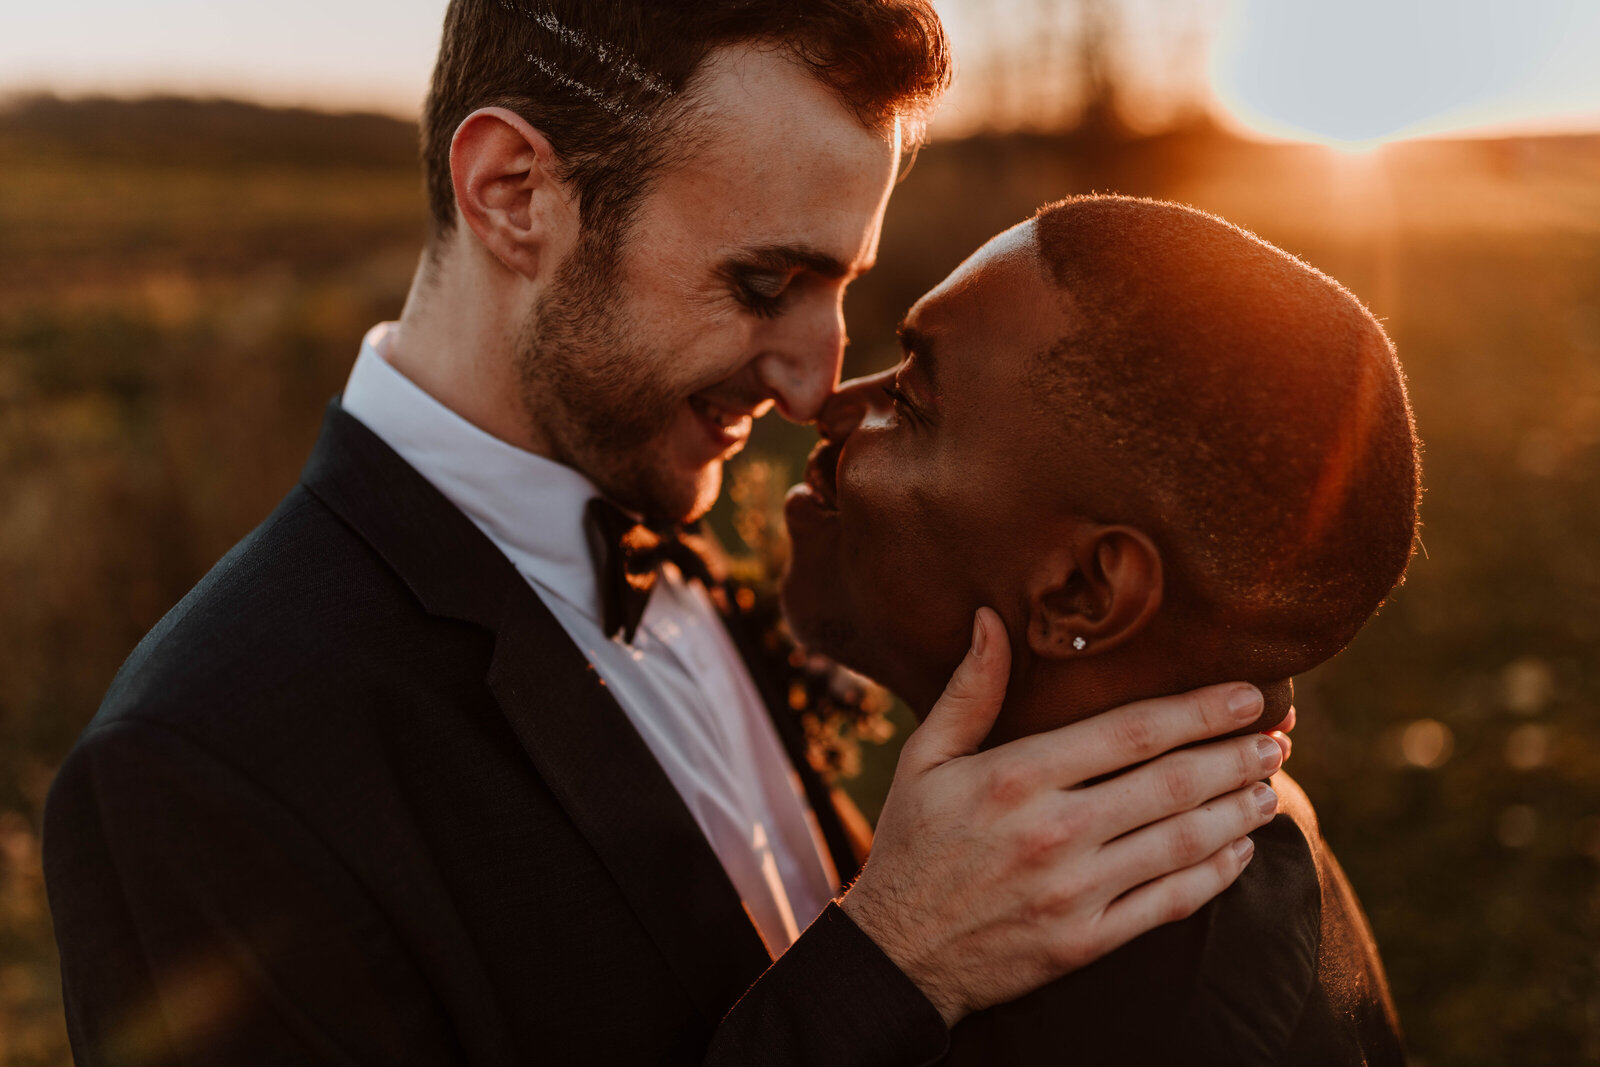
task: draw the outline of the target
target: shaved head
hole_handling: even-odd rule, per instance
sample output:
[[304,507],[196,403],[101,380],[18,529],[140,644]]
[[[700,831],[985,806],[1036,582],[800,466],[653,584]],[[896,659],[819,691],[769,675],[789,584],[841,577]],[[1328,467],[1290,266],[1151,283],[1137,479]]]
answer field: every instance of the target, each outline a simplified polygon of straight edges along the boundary
[[1067,309],[1068,332],[1034,361],[1030,376],[1040,413],[1068,428],[1073,445],[1097,451],[1097,467],[1117,472],[1117,478],[1075,487],[1075,506],[1104,520],[1134,522],[1158,540],[1169,569],[1169,601],[1240,658],[1240,668],[1286,676],[1321,662],[1346,644],[1401,578],[1413,550],[1420,485],[1418,445],[1401,371],[1389,340],[1370,312],[1343,286],[1287,253],[1218,218],[1180,205],[1098,195],[1043,207],[1033,220],[1040,256]]

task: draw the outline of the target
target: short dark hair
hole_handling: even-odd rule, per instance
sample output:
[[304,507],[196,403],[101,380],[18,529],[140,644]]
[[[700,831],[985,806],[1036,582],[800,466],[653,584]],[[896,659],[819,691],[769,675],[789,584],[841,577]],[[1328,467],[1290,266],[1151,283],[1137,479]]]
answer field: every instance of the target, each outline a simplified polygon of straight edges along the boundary
[[1074,328],[1032,368],[1037,394],[1073,425],[1074,440],[1111,449],[1110,460],[1128,473],[1123,492],[1094,506],[1133,509],[1104,519],[1144,520],[1167,560],[1169,595],[1199,614],[1244,660],[1283,668],[1279,678],[1308,668],[1344,647],[1401,579],[1413,551],[1420,491],[1419,448],[1401,369],[1381,325],[1348,290],[1294,256],[1214,216],[1178,204],[1094,195],[1047,205],[1034,217],[1042,261],[1068,301]]
[[452,0],[446,12],[440,47],[421,126],[421,151],[435,238],[451,232],[456,219],[448,150],[457,127],[470,112],[485,106],[502,106],[520,115],[547,137],[578,196],[582,228],[602,246],[619,237],[654,171],[667,161],[664,147],[695,74],[715,47],[744,42],[773,47],[808,67],[868,128],[883,128],[902,116],[908,147],[920,140],[925,122],[950,79],[951,59],[943,25],[927,0]]

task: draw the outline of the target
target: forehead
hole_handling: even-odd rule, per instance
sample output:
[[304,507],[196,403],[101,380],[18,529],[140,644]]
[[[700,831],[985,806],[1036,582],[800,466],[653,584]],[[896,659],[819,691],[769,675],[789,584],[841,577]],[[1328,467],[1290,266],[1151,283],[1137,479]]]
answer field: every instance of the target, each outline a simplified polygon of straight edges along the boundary
[[937,356],[942,375],[959,376],[964,389],[992,385],[1015,386],[1025,362],[1052,346],[1066,332],[1068,303],[1064,295],[1048,278],[1039,255],[1032,221],[1012,228],[988,242],[913,306],[904,325],[923,337]]
[[863,263],[875,256],[883,212],[899,162],[898,127],[880,131],[866,128],[831,92],[798,63],[773,50],[741,46],[715,51],[695,79],[694,100],[687,123],[682,158],[661,175],[641,211],[650,227],[664,237],[732,250],[742,246],[803,244],[848,263]]

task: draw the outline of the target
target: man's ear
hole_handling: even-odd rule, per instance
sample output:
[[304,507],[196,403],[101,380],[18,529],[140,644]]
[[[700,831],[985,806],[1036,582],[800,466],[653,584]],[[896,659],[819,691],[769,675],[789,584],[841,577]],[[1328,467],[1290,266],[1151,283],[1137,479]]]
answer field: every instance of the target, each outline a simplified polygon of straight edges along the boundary
[[578,208],[565,183],[559,180],[555,152],[543,134],[511,110],[487,106],[471,113],[457,128],[450,149],[450,164],[458,214],[489,252],[512,271],[531,280],[554,267],[577,240]]
[[1028,589],[1027,641],[1036,656],[1054,659],[1088,656],[1114,648],[1140,632],[1159,609],[1163,594],[1163,571],[1160,553],[1149,537],[1139,530],[1123,525],[1102,526],[1085,524],[1074,530],[1068,541],[1049,554],[1035,572]]

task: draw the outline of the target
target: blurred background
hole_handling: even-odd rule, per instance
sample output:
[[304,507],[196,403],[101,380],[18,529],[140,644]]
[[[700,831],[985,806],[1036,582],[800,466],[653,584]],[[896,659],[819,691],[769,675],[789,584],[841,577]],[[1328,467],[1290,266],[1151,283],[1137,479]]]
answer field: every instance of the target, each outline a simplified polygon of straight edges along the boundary
[[[1300,682],[1294,768],[1372,916],[1417,1064],[1600,1064],[1600,133],[1600,6],[1580,0],[1341,0],[937,0],[958,49],[958,86],[889,210],[879,265],[849,296],[850,374],[894,361],[893,325],[908,305],[986,238],[1052,198],[1093,190],[1168,197],[1222,214],[1330,272],[1367,301],[1397,342],[1427,449],[1423,544],[1405,585],[1348,651]],[[291,486],[368,325],[399,314],[424,220],[413,128],[436,41],[443,0],[284,0],[272,5],[85,1],[0,13],[0,820],[0,1064],[69,1063],[36,835],[51,775],[136,640]],[[730,540],[753,532],[811,444],[809,433],[768,419],[735,472],[715,519]],[[866,752],[850,788],[875,812],[907,723]]]

